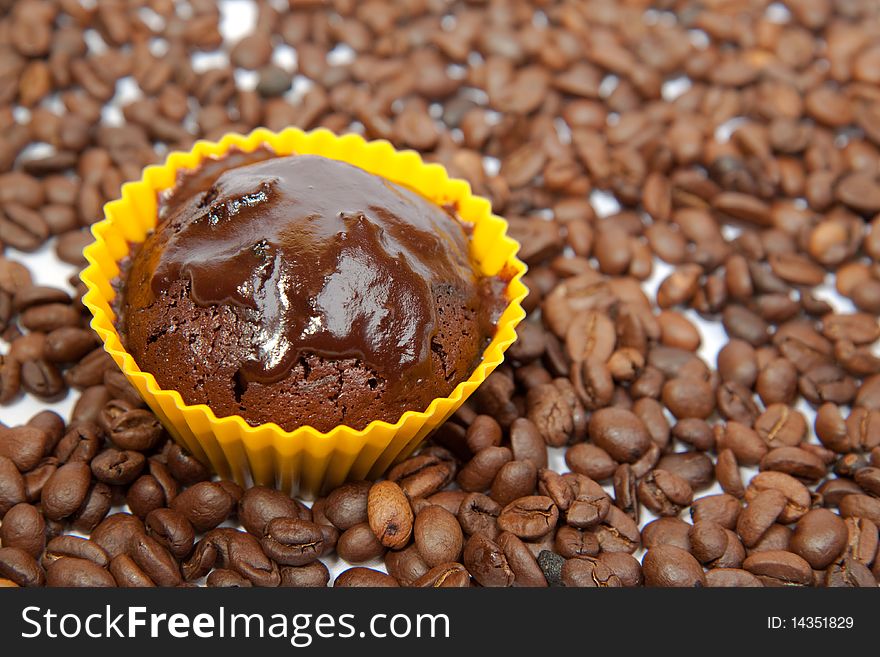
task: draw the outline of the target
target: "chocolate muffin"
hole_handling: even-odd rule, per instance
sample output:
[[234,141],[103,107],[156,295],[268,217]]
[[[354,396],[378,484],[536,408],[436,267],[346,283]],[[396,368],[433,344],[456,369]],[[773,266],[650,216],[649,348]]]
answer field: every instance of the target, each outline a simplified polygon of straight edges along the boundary
[[162,388],[178,390],[187,404],[207,404],[217,416],[240,415],[252,426],[273,421],[288,431],[307,424],[323,432],[343,423],[359,430],[375,419],[396,422],[405,410],[423,411],[435,397],[446,396],[476,368],[505,304],[506,280],[480,277],[470,257],[468,229],[451,208],[442,208],[409,189],[345,163],[309,154],[278,157],[266,149],[248,154],[236,152],[180,175],[174,189],[161,196],[157,227],[126,261],[118,279],[117,322],[124,345],[142,370],[153,374]]

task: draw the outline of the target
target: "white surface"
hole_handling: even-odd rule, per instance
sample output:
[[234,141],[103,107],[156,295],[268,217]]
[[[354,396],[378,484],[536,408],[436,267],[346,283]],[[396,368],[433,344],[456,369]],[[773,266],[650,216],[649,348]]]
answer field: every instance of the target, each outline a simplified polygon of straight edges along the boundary
[[[27,265],[38,284],[51,285],[73,291],[66,281],[76,269],[55,258],[52,242],[36,253],[26,254],[7,249],[6,255]],[[256,6],[247,0],[223,0],[219,3],[222,11],[221,29],[227,42],[227,46],[248,33],[256,20]],[[72,391],[64,399],[52,404],[41,403],[32,397],[23,397],[11,405],[0,408],[0,421],[10,426],[23,423],[38,411],[49,408],[67,417],[78,395]],[[717,352],[727,339],[720,321],[706,322],[692,310],[683,311],[697,327],[702,337],[702,345],[698,353],[708,365],[715,366]],[[141,92],[131,79],[123,79],[118,86],[113,108],[105,110],[103,120],[110,123],[122,122],[118,105],[138,97]],[[826,284],[815,290],[819,297],[827,300],[839,311],[850,312],[854,310],[850,302],[836,294],[829,280]],[[619,209],[611,194],[598,191],[590,195],[598,216],[607,216]],[[643,284],[646,293],[652,297],[662,279],[671,271],[671,266],[656,260],[652,277]],[[202,71],[229,61],[224,52],[198,54],[194,61],[195,68]],[[274,58],[275,63],[287,67],[295,67],[296,53],[291,47],[280,47]],[[564,459],[564,448],[549,448],[550,467],[560,472],[568,471]],[[690,83],[684,78],[679,78],[664,85],[664,97],[675,97],[684,91]],[[322,559],[331,571],[331,579],[350,565],[335,557]],[[817,442],[812,430],[814,411],[803,399],[798,407],[806,416],[810,430],[810,442]],[[89,43],[102,48],[100,34],[90,30]],[[656,517],[643,509],[640,526],[644,526]],[[616,81],[615,76],[608,76],[603,84],[609,94]],[[698,492],[699,496],[722,492],[717,482],[711,489]],[[757,470],[742,468],[743,478],[746,483]],[[384,570],[381,560],[359,564]],[[346,58],[351,54],[345,49],[339,49],[333,57]],[[245,72],[240,72],[250,87],[256,82]],[[9,346],[0,339],[0,353],[6,353]],[[487,158],[487,168],[497,168],[497,162]],[[780,5],[773,5],[778,16]],[[675,420],[669,415],[672,424]]]

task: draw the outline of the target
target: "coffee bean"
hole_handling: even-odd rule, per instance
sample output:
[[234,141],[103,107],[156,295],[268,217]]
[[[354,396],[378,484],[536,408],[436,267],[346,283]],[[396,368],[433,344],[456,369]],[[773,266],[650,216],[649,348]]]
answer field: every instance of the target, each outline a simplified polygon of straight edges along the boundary
[[91,462],[90,466],[93,474],[98,480],[110,485],[124,485],[130,483],[139,476],[146,463],[146,459],[141,453],[132,451],[121,451],[110,448],[97,455]]
[[[330,576],[328,569],[321,561],[316,561],[307,565],[298,567],[287,566],[280,569],[280,574],[281,580],[279,586],[286,587],[317,587],[321,588],[326,587]],[[219,572],[215,569],[214,573]]]
[[860,486],[867,492],[875,496],[880,495],[880,468],[866,467],[858,470],[855,474],[856,483]]
[[108,435],[111,441],[122,450],[148,451],[157,445],[162,435],[163,429],[157,418],[148,411],[140,409],[132,409],[115,416],[108,425]]
[[35,558],[39,558],[43,551],[46,541],[46,528],[44,518],[35,507],[29,504],[21,503],[14,506],[6,512],[0,525],[0,544],[5,547],[15,547],[23,550]]
[[82,391],[72,411],[71,418],[73,424],[84,422],[97,423],[104,406],[110,402],[110,392],[102,385],[90,387]]
[[537,479],[537,470],[531,462],[525,461],[510,461],[501,467],[492,482],[490,496],[503,505],[521,497],[526,496],[534,492]]
[[91,472],[87,463],[73,462],[61,466],[48,480],[42,490],[41,501],[43,510],[47,518],[54,520],[60,520],[73,514],[82,504],[88,494]]
[[841,561],[836,562],[827,569],[824,584],[827,587],[857,587],[876,588],[877,584],[877,580],[871,571],[862,563],[848,557],[846,557]]
[[773,470],[791,475],[809,481],[816,481],[822,477],[825,472],[825,466],[817,456],[807,450],[796,447],[780,447],[772,450],[762,457],[759,465],[762,470]]
[[591,416],[588,429],[590,438],[598,447],[605,450],[614,459],[620,462],[632,463],[645,453],[650,444],[650,437],[644,424],[638,416],[627,410],[616,408],[605,408],[597,411]]
[[[640,514],[640,501],[637,489],[637,482],[631,467],[627,464],[621,464],[615,472],[613,477],[614,497],[614,501],[615,505],[629,515],[638,523]],[[568,520],[567,514],[565,519]]]
[[802,414],[784,404],[771,404],[758,418],[755,423],[755,429],[758,434],[771,449],[782,446],[796,446],[802,441],[806,433],[806,422]]
[[173,556],[178,559],[184,559],[191,553],[194,544],[195,532],[192,525],[183,514],[169,508],[161,508],[151,511],[146,517],[144,522],[146,533],[170,551]]
[[[393,467],[387,474],[388,479],[398,484],[410,498],[423,497],[438,491],[448,485],[455,475],[455,466],[452,460],[436,454],[423,454],[408,459]],[[328,513],[328,516],[340,530],[346,529],[337,523]],[[360,510],[360,502],[356,506]],[[359,493],[356,499],[361,499]],[[328,512],[330,496],[328,498]],[[346,520],[345,525],[350,521]]]
[[0,403],[6,404],[16,398],[20,391],[21,377],[21,368],[20,363],[9,355],[5,356],[0,356]]
[[168,470],[176,480],[183,484],[188,485],[204,481],[210,478],[210,472],[207,467],[198,460],[191,454],[178,444],[173,444],[168,450],[166,457]]
[[528,418],[537,428],[547,445],[558,447],[566,444],[571,436],[574,428],[574,424],[572,415],[557,387],[552,384],[543,384],[528,390],[526,403]]
[[536,427],[527,418],[518,418],[510,425],[510,448],[515,461],[530,461],[539,469],[547,466],[547,452],[546,447]]
[[126,503],[133,514],[144,520],[151,511],[164,507],[168,502],[164,490],[156,478],[151,473],[140,477],[133,482],[126,493]]
[[99,347],[90,352],[64,373],[64,380],[68,386],[81,389],[102,383],[105,370],[116,367],[113,361],[104,349]]
[[467,444],[472,453],[476,454],[483,449],[489,447],[495,447],[500,445],[502,436],[502,431],[500,426],[495,419],[490,416],[484,415],[477,415],[473,420],[467,430],[466,435]]
[[170,552],[156,540],[144,534],[140,534],[132,539],[129,555],[141,570],[153,581],[160,586],[178,586],[182,581],[179,565]]
[[715,471],[715,475],[724,492],[739,498],[743,497],[745,493],[745,488],[743,484],[738,464],[734,453],[729,449],[725,449],[719,452],[716,462]]
[[597,560],[609,569],[617,578],[623,587],[635,587],[643,584],[643,579],[641,565],[635,558],[626,553],[605,552],[598,555]]
[[404,547],[409,540],[413,527],[413,511],[405,494],[398,485],[390,481],[386,481],[372,485],[368,494],[367,514],[370,527],[383,546],[394,549]]
[[512,454],[509,448],[503,447],[487,447],[475,455],[458,473],[457,481],[463,490],[470,491],[487,491],[501,468],[512,459]]
[[691,554],[679,548],[669,545],[659,545],[649,549],[643,558],[642,567],[646,586],[697,587],[707,586],[706,577],[701,566]]
[[719,385],[716,394],[717,409],[724,418],[747,426],[751,426],[760,413],[752,397],[751,391],[740,384],[735,382],[726,382]]
[[481,586],[490,587],[502,587],[513,586],[515,575],[509,564],[501,547],[493,541],[480,534],[473,534],[464,546],[463,561],[464,565],[474,578]]
[[353,526],[342,532],[337,542],[336,549],[340,557],[351,563],[365,562],[382,556],[386,548],[381,544],[372,531],[369,524],[365,522]]
[[756,465],[767,454],[768,448],[757,432],[745,425],[735,421],[729,421],[717,437],[718,448],[724,450],[728,449],[735,455],[737,462],[743,465]]
[[281,577],[277,567],[263,552],[259,542],[252,535],[230,528],[216,528],[208,532],[198,543],[192,555],[181,567],[183,576],[188,582],[205,575],[216,565],[222,568],[230,569],[246,578],[255,586],[274,587],[279,585]]
[[155,587],[155,583],[150,578],[137,564],[129,555],[123,554],[113,559],[109,564],[108,569],[118,587],[127,588],[140,588]]
[[58,468],[58,460],[53,455],[43,460],[39,465],[29,472],[25,473],[22,477],[28,502],[37,502],[43,493],[43,489],[48,481]]
[[23,390],[45,400],[53,400],[60,396],[65,390],[65,385],[61,374],[56,366],[44,360],[29,360],[21,363],[21,386]]
[[401,550],[393,550],[386,553],[384,560],[387,571],[403,586],[411,586],[431,570],[420,554],[416,545],[411,545]]
[[519,538],[508,532],[504,532],[498,537],[497,542],[502,549],[508,565],[514,576],[514,586],[521,587],[544,587],[548,585],[545,577],[534,555]]
[[800,482],[793,477],[784,473],[771,471],[757,473],[750,481],[745,494],[746,501],[750,501],[760,493],[767,490],[776,490],[782,493],[786,499],[785,505],[779,515],[780,521],[787,524],[798,521],[809,509],[812,501],[809,490]]
[[837,515],[825,509],[813,509],[804,515],[798,522],[791,540],[790,549],[796,554],[808,561],[813,569],[820,570],[826,568],[842,553],[846,545],[848,535],[846,523]]
[[342,588],[355,587],[398,587],[399,585],[395,579],[391,576],[376,570],[362,567],[354,567],[346,570],[339,574],[334,581],[333,586]]
[[570,376],[575,390],[581,402],[587,410],[593,410],[601,408],[610,403],[614,390],[614,382],[609,364],[599,360],[594,355],[584,360],[576,362],[571,369]]
[[708,382],[692,377],[680,377],[669,380],[665,383],[662,390],[662,398],[663,402],[677,418],[694,418],[705,419],[711,414],[715,406],[715,394],[711,386]]
[[714,470],[711,460],[702,453],[694,452],[677,453],[667,454],[660,458],[655,468],[664,470],[676,475],[688,483],[693,490],[699,490],[706,487],[711,483]]
[[20,587],[36,587],[43,586],[46,581],[46,575],[33,556],[21,548],[9,546],[0,547],[0,577],[10,580]]
[[556,534],[553,545],[555,552],[566,558],[572,558],[592,556],[597,556],[601,550],[598,537],[595,533],[579,529],[574,527],[566,526],[559,529]]
[[639,482],[638,487],[639,500],[654,513],[664,516],[677,516],[685,506],[689,506],[693,499],[693,492],[688,482],[675,474],[661,469],[655,469]]
[[729,542],[727,532],[721,525],[713,521],[701,521],[695,523],[689,530],[689,536],[692,554],[702,563],[710,565],[723,557],[728,548]]
[[746,570],[730,568],[713,568],[706,572],[707,587],[762,587],[763,585],[759,579]]
[[238,504],[238,517],[246,530],[258,538],[262,537],[267,524],[272,520],[278,518],[297,518],[299,514],[296,502],[283,493],[263,486],[256,486],[245,491]]
[[633,519],[621,510],[614,506],[610,506],[606,517],[595,527],[589,530],[596,535],[602,550],[608,552],[618,552],[633,553],[640,545],[640,534],[637,525]]
[[880,500],[866,495],[855,494],[844,496],[841,500],[839,506],[841,516],[845,518],[853,517],[867,519],[876,525],[880,526]]
[[115,587],[116,583],[112,575],[105,569],[88,560],[71,557],[61,557],[49,565],[46,571],[46,585],[54,587]]
[[26,472],[34,468],[39,462],[46,450],[49,438],[47,433],[38,428],[27,426],[21,426],[8,429],[0,427],[0,455],[9,458],[21,472]]
[[704,520],[716,522],[727,529],[734,529],[739,515],[742,509],[741,502],[729,494],[720,494],[716,495],[708,495],[694,500],[691,510],[691,516],[695,524]]
[[573,471],[584,475],[598,481],[605,480],[611,477],[618,465],[605,450],[598,446],[586,443],[579,443],[567,449],[565,457],[567,465]]
[[690,538],[691,525],[677,518],[669,517],[662,517],[648,523],[642,528],[641,535],[642,545],[648,549],[657,545],[672,545],[687,551],[692,549]]
[[618,587],[622,586],[619,578],[610,568],[597,559],[589,558],[579,558],[575,559],[568,559],[562,567],[561,576],[563,586],[570,587]]
[[751,547],[757,544],[761,538],[779,516],[786,503],[786,497],[776,489],[767,489],[755,495],[739,515],[736,530],[746,547]]
[[445,588],[468,588],[470,585],[470,575],[464,566],[458,563],[449,563],[436,566],[414,581],[412,585],[418,587]]
[[583,529],[592,527],[605,520],[610,512],[611,501],[601,486],[594,481],[583,475],[573,475],[569,474],[564,477],[572,492],[573,498],[565,511],[565,522],[574,527]]
[[868,519],[856,517],[849,517],[844,520],[847,532],[846,553],[853,558],[866,564],[870,564],[877,554],[878,544],[878,530],[876,525]]
[[464,540],[461,527],[457,519],[451,513],[439,506],[432,505],[421,510],[415,518],[413,537],[419,554],[427,565],[431,567],[450,562],[456,562],[460,556]]
[[281,565],[296,566],[303,566],[317,559],[323,553],[323,534],[319,526],[308,521],[295,518],[275,518],[266,525],[265,534],[261,540],[262,548],[268,556]]
[[40,214],[20,204],[14,203],[6,203],[0,216],[0,240],[21,251],[32,252],[39,248],[49,237],[49,226]]
[[111,559],[121,554],[129,552],[131,542],[135,536],[144,533],[144,526],[140,519],[133,515],[126,513],[116,513],[105,518],[91,533],[90,539],[104,549]]
[[781,550],[771,550],[752,554],[743,562],[743,568],[757,577],[766,586],[806,586],[812,583],[812,572],[809,563],[794,553]]
[[520,538],[529,539],[536,539],[546,534],[554,528],[558,520],[559,512],[553,501],[545,496],[526,496],[513,501],[503,508],[498,517],[498,527],[503,531],[508,531]]
[[192,486],[170,501],[171,508],[186,517],[197,531],[206,531],[215,527],[225,520],[231,512],[235,503],[231,495],[218,484],[213,482],[201,482]]
[[493,540],[500,532],[497,522],[498,517],[502,510],[502,506],[484,494],[477,493],[471,493],[462,501],[457,516],[459,522],[466,535],[481,534]]

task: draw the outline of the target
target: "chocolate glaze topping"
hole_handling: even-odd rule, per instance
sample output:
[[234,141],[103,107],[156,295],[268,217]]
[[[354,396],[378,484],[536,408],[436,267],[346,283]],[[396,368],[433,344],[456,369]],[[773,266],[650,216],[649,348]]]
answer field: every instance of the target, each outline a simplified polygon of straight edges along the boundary
[[[251,350],[240,367],[245,382],[271,383],[284,378],[304,353],[334,359],[357,358],[398,387],[417,385],[430,376],[432,340],[437,327],[436,289],[455,289],[466,295],[465,304],[478,308],[485,305],[487,292],[497,296],[497,286],[479,285],[469,255],[466,231],[448,212],[414,192],[348,164],[317,156],[296,155],[249,163],[272,155],[266,151],[228,156],[223,167],[210,163],[182,177],[177,187],[161,203],[160,226],[149,240],[147,271],[153,273],[147,290],[127,289],[128,298],[149,293],[154,299],[138,299],[136,305],[143,309],[181,280],[189,282],[191,299],[200,306],[235,305],[255,327]],[[496,302],[486,319],[493,324],[502,305]]]

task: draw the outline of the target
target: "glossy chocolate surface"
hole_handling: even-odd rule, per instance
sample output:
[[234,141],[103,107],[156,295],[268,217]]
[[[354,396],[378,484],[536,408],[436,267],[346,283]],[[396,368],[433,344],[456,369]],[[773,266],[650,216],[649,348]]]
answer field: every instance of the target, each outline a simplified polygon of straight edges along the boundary
[[[265,151],[254,154],[237,154],[184,175],[173,192],[161,202],[160,225],[147,242],[148,271],[152,273],[148,289],[128,289],[129,300],[149,293],[154,299],[137,298],[137,307],[146,308],[178,281],[188,281],[192,300],[200,306],[233,305],[256,327],[250,353],[243,358],[240,372],[246,381],[267,384],[284,378],[304,353],[333,359],[356,358],[400,386],[417,385],[430,377],[432,339],[437,327],[436,290],[454,289],[465,295],[465,304],[480,309],[489,290],[496,295],[498,286],[480,285],[470,259],[465,226],[447,211],[412,191],[347,164],[317,156],[272,157]],[[495,321],[502,304],[495,301],[488,321]]]

